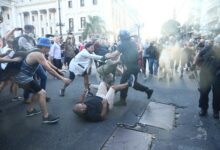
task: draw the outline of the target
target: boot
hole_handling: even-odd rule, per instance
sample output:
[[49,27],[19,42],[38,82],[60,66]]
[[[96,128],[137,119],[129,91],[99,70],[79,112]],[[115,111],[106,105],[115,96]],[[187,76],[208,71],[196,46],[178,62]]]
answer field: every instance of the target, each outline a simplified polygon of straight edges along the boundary
[[199,113],[199,117],[200,115],[202,117],[207,115],[207,110],[205,109],[201,109]]
[[213,118],[215,119],[219,119],[219,111],[218,110],[214,110],[213,113]]
[[154,91],[152,90],[154,89],[149,89],[146,91],[148,98],[149,99],[150,99]]

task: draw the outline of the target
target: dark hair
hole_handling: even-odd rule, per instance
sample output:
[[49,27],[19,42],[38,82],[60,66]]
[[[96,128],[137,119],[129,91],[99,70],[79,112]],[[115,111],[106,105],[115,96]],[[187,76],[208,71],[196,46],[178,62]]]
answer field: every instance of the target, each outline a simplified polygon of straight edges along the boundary
[[85,47],[86,49],[93,45],[95,43],[91,42],[87,42],[89,43],[86,43]]

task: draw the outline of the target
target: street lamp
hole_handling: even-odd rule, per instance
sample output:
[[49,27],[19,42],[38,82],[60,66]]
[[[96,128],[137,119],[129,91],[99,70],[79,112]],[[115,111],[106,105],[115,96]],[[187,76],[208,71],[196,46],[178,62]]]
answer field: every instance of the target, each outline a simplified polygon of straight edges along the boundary
[[64,24],[62,24],[61,19],[61,12],[60,8],[61,10],[60,5],[60,0],[58,0],[58,7],[59,19],[59,23],[56,24],[58,27],[59,25],[60,35],[62,39],[62,26],[64,26]]

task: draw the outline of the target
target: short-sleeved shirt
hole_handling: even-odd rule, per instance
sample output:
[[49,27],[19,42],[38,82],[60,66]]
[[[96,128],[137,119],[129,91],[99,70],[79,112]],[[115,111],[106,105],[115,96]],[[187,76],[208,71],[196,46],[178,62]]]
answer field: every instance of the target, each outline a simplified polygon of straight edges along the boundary
[[87,107],[87,109],[84,115],[83,116],[86,120],[95,122],[100,121],[102,121],[103,120],[101,116],[102,106],[102,100],[104,100],[100,97],[96,96],[91,96],[87,97],[84,103]]

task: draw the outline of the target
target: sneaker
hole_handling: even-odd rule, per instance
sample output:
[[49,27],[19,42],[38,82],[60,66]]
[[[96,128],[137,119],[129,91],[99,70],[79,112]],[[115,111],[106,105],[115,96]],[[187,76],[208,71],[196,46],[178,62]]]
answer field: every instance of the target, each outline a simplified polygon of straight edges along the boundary
[[201,109],[199,113],[199,117],[200,115],[202,117],[207,115],[207,110],[205,109]]
[[215,119],[219,119],[219,111],[214,110],[213,113],[213,118]]
[[126,106],[126,101],[124,100],[120,100],[116,102],[115,101],[114,106]]
[[41,113],[41,111],[37,110],[34,108],[31,112],[29,111],[26,112],[26,116],[29,117],[36,115]]
[[47,124],[51,124],[55,123],[59,121],[59,117],[56,117],[50,114],[49,114],[47,118],[43,117],[43,123]]
[[64,96],[65,95],[64,92],[65,94],[65,89],[61,89],[60,92],[60,96]]
[[150,99],[154,91],[152,90],[154,89],[148,89],[146,92],[148,96],[148,99]]
[[17,97],[12,98],[12,100],[10,101],[14,102],[23,100],[23,97],[15,96]]
[[135,76],[132,74],[131,74],[128,80],[128,85],[129,87],[133,87],[134,85],[135,80]]
[[33,101],[30,99],[24,99],[23,102],[25,104],[29,104]]

